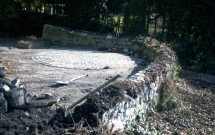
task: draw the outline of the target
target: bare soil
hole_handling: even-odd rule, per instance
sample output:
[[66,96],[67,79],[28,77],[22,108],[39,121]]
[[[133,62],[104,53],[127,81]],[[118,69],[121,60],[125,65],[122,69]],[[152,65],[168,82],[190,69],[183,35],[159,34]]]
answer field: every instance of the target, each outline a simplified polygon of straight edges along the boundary
[[[146,119],[146,124],[147,122],[152,128],[148,131],[152,133],[156,130],[158,134],[179,135],[215,135],[215,76],[208,75],[194,72],[181,70],[177,78],[174,82],[170,88],[172,88],[171,91],[176,100],[179,100],[180,106],[174,109],[168,111],[158,112],[150,117]],[[143,127],[146,126],[144,123]]]

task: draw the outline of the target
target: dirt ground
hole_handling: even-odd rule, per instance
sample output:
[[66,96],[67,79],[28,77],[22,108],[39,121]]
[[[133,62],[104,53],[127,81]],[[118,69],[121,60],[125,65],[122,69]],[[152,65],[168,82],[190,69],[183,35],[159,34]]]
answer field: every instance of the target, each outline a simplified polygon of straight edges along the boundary
[[[49,67],[30,61],[26,62],[26,59],[30,57],[33,52],[40,52],[41,46],[36,49],[22,51],[14,48],[10,49],[8,47],[15,47],[15,44],[18,39],[0,39],[0,57],[5,59],[10,58],[10,67],[13,69],[8,69],[7,77],[11,79],[18,77],[20,77],[22,82],[26,85],[27,90],[38,94],[43,93],[47,93],[58,94],[61,98],[60,104],[44,108],[34,108],[21,110],[15,109],[10,109],[9,112],[0,116],[0,134],[6,135],[21,134],[29,135],[32,134],[38,135],[49,134],[86,134],[88,133],[79,132],[73,133],[74,125],[76,128],[76,132],[79,127],[78,125],[75,126],[72,119],[65,118],[64,112],[60,109],[55,109],[60,106],[74,103],[76,101],[110,78],[118,74],[123,76],[119,79],[124,79],[135,73],[135,72],[144,67],[137,67],[129,69],[122,68],[113,70],[109,69],[92,71],[93,70],[75,70],[60,68]],[[147,125],[141,125],[144,126],[155,127],[148,130],[148,133],[176,135],[192,135],[196,134],[209,135],[207,134],[214,135],[215,133],[215,77],[209,75],[196,73],[182,70],[177,78],[174,82],[174,96],[179,100],[181,105],[177,108],[172,110],[161,112],[157,112],[145,120]],[[76,81],[75,81],[69,85],[58,87],[53,86],[56,80],[62,79],[65,76],[74,77],[74,76],[86,73],[87,72],[90,76]],[[89,130],[88,134],[96,134],[95,132],[90,132]],[[52,48],[43,48],[46,49],[54,49]],[[154,132],[156,129],[157,133]]]
[[[161,112],[157,112],[151,116],[147,118],[146,122],[142,126],[146,126],[146,123],[153,128],[149,128],[149,133],[154,133],[155,129],[158,132],[155,134],[176,135],[215,135],[215,76],[197,73],[189,71],[181,70],[178,76],[174,81],[174,82],[170,88],[171,93],[168,92],[169,96],[174,96],[173,101],[178,101],[179,105],[176,109],[166,110]],[[172,108],[171,104],[169,107]],[[169,89],[164,89],[167,90]]]

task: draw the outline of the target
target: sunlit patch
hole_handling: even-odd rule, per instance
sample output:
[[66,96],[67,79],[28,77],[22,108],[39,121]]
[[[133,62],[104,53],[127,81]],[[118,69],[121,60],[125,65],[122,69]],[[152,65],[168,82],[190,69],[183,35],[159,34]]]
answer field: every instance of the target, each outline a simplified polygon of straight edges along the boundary
[[89,51],[71,50],[59,50],[55,51],[47,51],[41,52],[31,57],[32,59],[33,60],[39,63],[50,66],[66,68],[81,69],[98,69],[111,68],[128,67],[132,66],[131,67],[135,66],[135,61],[134,61],[128,56],[126,56],[122,54],[106,52],[98,51]]

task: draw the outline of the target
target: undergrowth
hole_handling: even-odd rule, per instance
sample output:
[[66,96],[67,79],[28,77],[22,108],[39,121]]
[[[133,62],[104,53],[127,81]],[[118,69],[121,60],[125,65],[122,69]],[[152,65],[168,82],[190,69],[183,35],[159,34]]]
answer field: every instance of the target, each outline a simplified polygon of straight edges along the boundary
[[157,106],[157,108],[156,106],[158,112],[167,111],[174,109],[175,109],[181,105],[180,100],[179,102],[179,98],[178,100],[175,95],[177,94],[175,94],[176,92],[176,88],[174,83],[173,80],[168,79],[163,85],[161,89],[160,96],[160,101]]

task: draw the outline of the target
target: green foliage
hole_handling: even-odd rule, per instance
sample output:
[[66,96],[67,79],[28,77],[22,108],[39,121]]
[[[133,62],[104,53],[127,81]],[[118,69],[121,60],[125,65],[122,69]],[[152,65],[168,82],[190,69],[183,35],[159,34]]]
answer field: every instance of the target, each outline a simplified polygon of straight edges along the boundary
[[[174,1],[166,0],[154,0],[156,1],[144,0],[139,1],[133,0],[129,0],[126,6],[124,13],[124,35],[146,35],[150,34],[156,36],[162,40],[166,39],[169,42],[173,44],[177,43],[179,47],[173,46],[177,53],[183,60],[183,62],[190,66],[193,70],[206,73],[215,74],[215,25],[214,26],[215,18],[212,16],[215,16],[214,7],[215,9],[215,2],[213,1],[193,0],[189,0],[185,2],[178,0]],[[155,30],[150,30],[153,33],[149,33],[149,24],[150,24],[150,28]],[[157,16],[161,21],[160,25],[157,21]],[[161,28],[158,32],[157,27]]]
[[135,1],[130,0],[126,6],[124,13],[124,25],[123,30],[124,28],[124,34],[127,35],[134,35],[132,36],[141,35],[145,35],[146,31],[146,15],[147,9],[146,4],[146,0],[133,0]]
[[[132,36],[153,36],[159,38],[172,44],[177,54],[183,61],[188,66],[195,71],[207,73],[215,75],[215,24],[214,26],[215,18],[215,1],[209,0],[189,0],[185,1],[177,0],[130,0],[90,0],[92,1],[81,0],[77,1],[73,0],[15,0],[0,0],[0,33],[11,33],[16,35],[21,32],[28,33],[31,31],[36,31],[30,34],[38,33],[42,34],[42,25],[46,23],[68,27],[75,29],[83,29],[92,31],[107,32],[113,32],[114,29],[121,34]],[[47,4],[63,4],[67,5],[64,7],[65,13],[64,15],[51,15],[36,13],[33,9]],[[123,23],[118,20],[114,20],[111,15],[119,16],[123,19]],[[45,5],[45,9],[51,8]],[[24,7],[26,7],[27,11],[23,11]]]
[[215,21],[214,15],[215,17],[214,7],[215,9],[215,2],[210,1],[194,0],[190,0],[186,2],[180,1],[168,2],[165,4],[172,8],[167,8],[166,13],[168,14],[168,18],[167,37],[168,41],[179,42],[180,40],[180,47],[177,48],[178,55],[182,54],[183,59],[192,67],[195,71],[208,73],[215,74],[214,68],[215,66],[215,57],[214,53],[215,49],[215,25],[211,24]]
[[[173,67],[172,76],[173,79],[176,79],[178,75],[178,74],[182,69],[182,68],[179,64],[177,59],[175,63],[174,61]],[[176,59],[176,58],[175,57],[175,59]]]
[[125,4],[126,0],[109,0],[106,2],[107,8],[111,14],[121,14],[122,12],[123,10],[124,12]]
[[12,23],[10,19],[13,18],[19,17],[18,16],[18,15],[16,11],[17,11],[16,8],[17,10],[16,6],[17,8],[16,2],[12,0],[1,0],[0,5],[0,25],[4,27],[4,26],[6,27],[10,27],[12,25],[16,25]]
[[79,29],[83,29],[99,31],[97,30],[102,27],[101,23],[100,22],[105,20],[108,17],[107,10],[104,5],[105,5],[105,0],[93,0],[89,1],[83,0],[76,1],[78,0],[66,0],[66,6],[65,11],[67,16],[68,26],[74,28]]
[[161,102],[163,103],[160,103],[157,107],[158,111],[161,111],[159,112],[164,111],[168,111],[174,109],[176,109],[179,105],[180,107],[180,104],[178,100],[174,97],[171,91],[172,90],[167,90],[163,93],[167,94],[165,96],[167,97]]
[[175,109],[180,106],[181,103],[180,102],[175,96],[175,89],[174,84],[172,80],[167,80],[167,81],[163,86],[160,93],[160,101],[158,105],[157,104],[157,109],[159,112],[164,111],[168,111],[174,109]]

